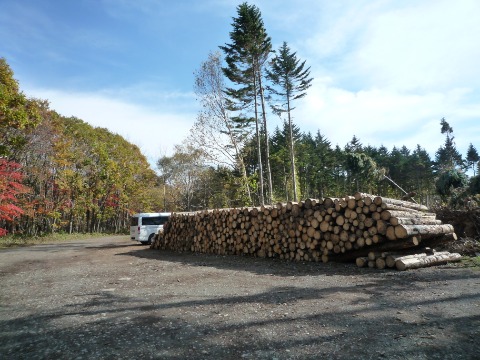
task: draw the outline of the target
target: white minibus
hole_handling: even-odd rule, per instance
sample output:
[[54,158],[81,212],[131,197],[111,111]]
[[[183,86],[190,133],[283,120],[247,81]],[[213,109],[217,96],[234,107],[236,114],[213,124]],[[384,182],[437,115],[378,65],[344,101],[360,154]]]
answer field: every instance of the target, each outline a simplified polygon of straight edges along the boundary
[[170,217],[171,213],[139,213],[132,216],[131,219],[130,234],[131,240],[138,241],[144,244],[150,244],[155,234],[156,234],[160,231],[163,231],[163,226]]

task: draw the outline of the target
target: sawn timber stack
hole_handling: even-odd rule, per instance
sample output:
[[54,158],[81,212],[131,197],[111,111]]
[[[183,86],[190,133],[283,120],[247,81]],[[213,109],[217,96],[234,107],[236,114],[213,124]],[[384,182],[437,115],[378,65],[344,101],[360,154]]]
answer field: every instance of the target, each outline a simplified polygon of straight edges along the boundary
[[277,257],[281,259],[301,261],[353,261],[357,258],[366,256],[371,251],[398,253],[407,249],[422,247],[441,242],[457,240],[452,225],[442,223],[424,205],[361,193],[353,195],[340,198],[308,199],[301,202],[279,203],[273,206],[241,208],[218,209],[187,213],[174,213],[164,227],[164,231],[155,237],[152,248],[205,253],[241,255],[251,255],[259,257]]

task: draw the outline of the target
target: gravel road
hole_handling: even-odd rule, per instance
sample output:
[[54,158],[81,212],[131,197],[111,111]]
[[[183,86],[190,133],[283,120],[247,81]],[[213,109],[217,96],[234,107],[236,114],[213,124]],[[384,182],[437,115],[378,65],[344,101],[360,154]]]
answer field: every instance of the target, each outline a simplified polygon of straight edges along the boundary
[[350,264],[296,263],[245,257],[196,254],[182,254],[153,250],[130,241],[127,236],[95,238],[0,251],[0,359],[387,359],[480,359],[480,271],[451,265],[403,272],[360,269]]

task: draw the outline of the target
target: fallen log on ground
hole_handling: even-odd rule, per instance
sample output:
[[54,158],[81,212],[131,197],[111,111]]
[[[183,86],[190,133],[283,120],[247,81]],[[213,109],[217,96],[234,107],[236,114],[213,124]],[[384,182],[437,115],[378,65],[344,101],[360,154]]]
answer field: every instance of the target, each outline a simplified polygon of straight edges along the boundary
[[458,261],[461,259],[461,255],[457,253],[441,252],[443,253],[437,253],[433,255],[422,256],[416,257],[400,258],[396,260],[395,265],[398,270],[402,270],[413,269],[435,265],[445,264],[445,263],[454,261]]

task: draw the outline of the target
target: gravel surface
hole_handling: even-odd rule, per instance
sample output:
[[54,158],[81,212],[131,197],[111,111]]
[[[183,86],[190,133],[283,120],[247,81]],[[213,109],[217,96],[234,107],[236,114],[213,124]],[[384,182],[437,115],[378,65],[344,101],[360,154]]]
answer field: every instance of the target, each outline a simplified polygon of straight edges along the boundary
[[132,242],[125,236],[81,240],[0,251],[0,359],[480,359],[480,271],[451,265],[402,272],[360,269],[351,264],[297,263],[237,256],[224,256],[156,251]]

